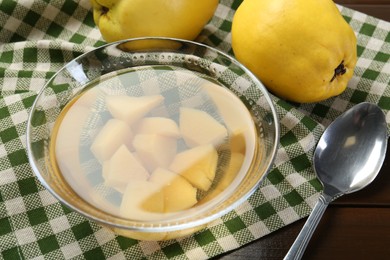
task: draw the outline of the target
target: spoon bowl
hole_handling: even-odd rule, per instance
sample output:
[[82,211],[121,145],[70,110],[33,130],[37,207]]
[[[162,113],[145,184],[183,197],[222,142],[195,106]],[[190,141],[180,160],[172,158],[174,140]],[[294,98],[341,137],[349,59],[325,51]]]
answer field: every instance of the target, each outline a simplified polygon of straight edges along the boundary
[[386,149],[387,129],[385,116],[378,106],[368,103],[361,103],[346,112],[332,123],[324,133],[321,138],[314,154],[314,168],[317,176],[323,185],[326,193],[335,192],[332,196],[340,195],[357,191],[363,188],[373,181],[377,175],[384,161]]
[[387,126],[385,116],[381,109],[376,105],[366,102],[357,105],[348,110],[329,125],[320,139],[314,154],[314,168],[317,176],[323,186],[323,191],[304,226],[284,259],[300,259],[302,256],[306,247],[328,204],[337,198],[345,194],[357,191],[365,187],[373,181],[377,175],[384,161],[387,147]]

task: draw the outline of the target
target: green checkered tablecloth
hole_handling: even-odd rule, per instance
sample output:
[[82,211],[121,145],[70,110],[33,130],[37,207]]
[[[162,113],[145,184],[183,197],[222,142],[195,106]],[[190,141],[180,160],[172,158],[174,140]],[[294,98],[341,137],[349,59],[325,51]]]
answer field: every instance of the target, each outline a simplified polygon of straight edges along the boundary
[[[0,196],[0,258],[7,259],[162,259],[206,259],[239,247],[308,215],[314,205],[321,187],[314,174],[311,163],[313,150],[324,128],[346,109],[362,101],[377,103],[384,111],[390,126],[390,24],[358,12],[340,7],[342,13],[357,34],[359,58],[355,72],[346,91],[339,96],[319,103],[297,105],[273,97],[280,118],[281,130],[280,148],[275,161],[275,166],[264,183],[250,198],[235,210],[212,223],[205,229],[189,237],[161,242],[143,242],[115,235],[110,230],[103,228],[61,205],[50,193],[41,186],[30,168],[26,154],[26,123],[29,110],[39,90],[52,75],[68,61],[104,43],[98,30],[93,21],[89,0],[72,1],[68,0],[19,0],[0,1]],[[232,18],[241,1],[222,0],[214,16],[197,40],[232,55],[230,31]]]

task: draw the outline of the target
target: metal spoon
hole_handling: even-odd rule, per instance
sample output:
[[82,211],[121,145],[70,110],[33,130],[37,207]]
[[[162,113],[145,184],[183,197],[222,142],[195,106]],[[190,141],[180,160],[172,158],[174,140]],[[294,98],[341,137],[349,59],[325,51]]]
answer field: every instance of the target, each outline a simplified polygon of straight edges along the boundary
[[302,256],[306,247],[328,204],[337,198],[345,194],[354,192],[365,187],[373,181],[377,175],[384,161],[387,144],[387,128],[385,116],[381,109],[377,106],[373,104],[365,102],[357,105],[351,108],[333,122],[325,131],[320,139],[314,154],[314,168],[317,176],[324,188],[322,193],[301,231],[284,259],[300,259]]

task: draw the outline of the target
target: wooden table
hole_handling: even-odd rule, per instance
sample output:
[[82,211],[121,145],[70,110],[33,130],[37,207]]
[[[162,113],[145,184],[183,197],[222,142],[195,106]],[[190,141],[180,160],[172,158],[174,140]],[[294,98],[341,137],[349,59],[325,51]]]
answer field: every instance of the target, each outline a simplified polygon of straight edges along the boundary
[[[390,259],[390,140],[385,162],[377,178],[366,188],[353,194],[345,195],[335,201],[328,207],[305,252],[303,259],[355,259]],[[298,221],[234,251],[215,258],[220,260],[239,259],[283,259],[307,219]],[[340,0],[336,2],[348,7],[390,22],[390,0]]]

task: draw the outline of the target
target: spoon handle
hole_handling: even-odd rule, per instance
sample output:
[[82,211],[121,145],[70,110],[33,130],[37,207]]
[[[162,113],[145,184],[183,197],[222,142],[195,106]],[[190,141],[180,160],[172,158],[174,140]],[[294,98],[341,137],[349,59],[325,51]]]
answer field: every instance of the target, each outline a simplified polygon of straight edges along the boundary
[[296,260],[301,259],[310,239],[316,228],[325,210],[329,204],[332,199],[325,195],[321,194],[317,202],[308,218],[293,244],[283,260],[292,260],[292,259]]

